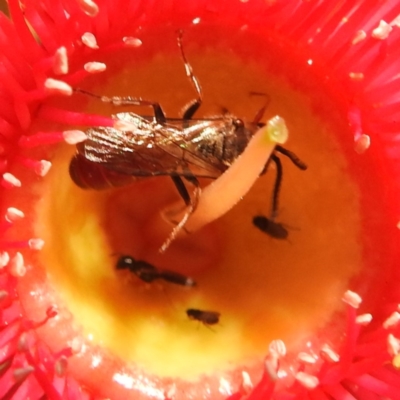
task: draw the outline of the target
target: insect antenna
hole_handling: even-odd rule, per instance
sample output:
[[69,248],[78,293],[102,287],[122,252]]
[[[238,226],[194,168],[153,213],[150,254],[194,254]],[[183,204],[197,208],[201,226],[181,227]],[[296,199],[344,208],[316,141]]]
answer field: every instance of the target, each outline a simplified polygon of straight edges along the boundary
[[189,103],[185,108],[183,116],[183,120],[190,120],[201,105],[203,100],[202,88],[197,78],[194,74],[191,66],[186,57],[183,46],[182,42],[183,34],[183,30],[178,30],[177,42],[180,50],[184,65],[187,77],[190,79],[197,94],[197,98]]
[[259,109],[254,117],[253,122],[255,124],[259,124],[264,115],[265,111],[267,108],[270,102],[270,96],[264,93],[256,92],[250,92],[250,96],[262,96],[266,97],[266,100],[264,105]]
[[74,92],[83,94],[97,99],[102,100],[102,97],[104,96],[97,95],[93,93],[80,88],[73,88],[73,90]]

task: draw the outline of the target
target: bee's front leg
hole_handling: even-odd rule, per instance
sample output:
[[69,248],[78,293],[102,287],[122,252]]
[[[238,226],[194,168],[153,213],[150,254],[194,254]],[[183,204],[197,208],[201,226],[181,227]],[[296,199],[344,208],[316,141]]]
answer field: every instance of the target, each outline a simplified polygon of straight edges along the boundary
[[166,117],[161,105],[157,102],[151,100],[147,100],[140,97],[124,96],[112,96],[110,97],[97,95],[83,89],[78,88],[74,88],[75,93],[79,93],[96,98],[100,100],[105,103],[110,103],[116,106],[127,106],[131,105],[138,106],[149,106],[153,108],[156,121],[161,124],[166,122]]

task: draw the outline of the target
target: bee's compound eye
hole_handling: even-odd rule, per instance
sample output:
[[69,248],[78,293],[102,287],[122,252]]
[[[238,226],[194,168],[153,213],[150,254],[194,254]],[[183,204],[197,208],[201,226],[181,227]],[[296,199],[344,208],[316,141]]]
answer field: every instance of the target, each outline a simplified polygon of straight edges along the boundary
[[233,121],[233,125],[237,128],[241,128],[244,127],[244,123],[242,119],[236,118],[238,119],[234,119]]
[[116,268],[119,269],[130,269],[134,263],[134,261],[132,257],[127,256],[124,256],[120,257],[116,265]]

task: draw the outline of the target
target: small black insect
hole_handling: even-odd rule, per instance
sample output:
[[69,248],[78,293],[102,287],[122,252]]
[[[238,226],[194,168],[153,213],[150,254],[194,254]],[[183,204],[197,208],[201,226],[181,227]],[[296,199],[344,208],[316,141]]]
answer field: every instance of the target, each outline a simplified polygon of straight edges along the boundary
[[187,316],[191,319],[201,321],[204,325],[208,326],[213,325],[219,323],[219,319],[221,314],[218,312],[212,311],[208,311],[196,309],[187,309],[186,312]]
[[[245,149],[252,137],[259,128],[265,126],[261,121],[268,102],[258,111],[252,122],[246,122],[236,116],[228,114],[202,119],[192,119],[203,102],[202,89],[184,53],[182,41],[183,32],[179,31],[177,40],[187,76],[194,88],[197,96],[184,110],[182,118],[167,118],[160,103],[138,97],[115,97],[98,96],[80,89],[74,91],[95,97],[104,102],[115,105],[148,106],[153,108],[154,116],[143,116],[130,112],[124,112],[114,115],[115,120],[129,124],[132,128],[128,131],[109,127],[93,127],[86,132],[87,140],[77,145],[77,153],[70,162],[69,171],[72,180],[81,188],[99,190],[126,185],[136,180],[150,177],[169,176],[189,210],[189,214],[195,210],[200,194],[198,178],[216,179],[227,170]],[[278,153],[285,155],[299,168],[304,169],[305,165],[291,152],[277,145],[270,161],[280,165]],[[277,176],[274,188],[272,212],[276,213],[282,173],[277,167]],[[184,181],[191,183],[195,188],[191,196]]]
[[159,279],[159,271],[152,265],[144,261],[140,260],[136,260],[129,256],[121,256],[118,260],[116,266],[117,269],[129,269],[133,273],[139,278],[145,282],[149,283],[155,280],[155,279]]
[[137,260],[130,256],[121,256],[118,260],[116,266],[117,269],[127,269],[134,274],[140,279],[145,282],[150,283],[157,279],[161,279],[170,283],[178,284],[178,285],[191,287],[196,286],[196,282],[191,278],[179,273],[173,271],[167,270],[159,269],[150,264],[145,261]]
[[278,223],[262,215],[253,217],[253,223],[258,229],[272,237],[276,239],[281,239],[283,240],[288,238],[289,231],[280,223]]

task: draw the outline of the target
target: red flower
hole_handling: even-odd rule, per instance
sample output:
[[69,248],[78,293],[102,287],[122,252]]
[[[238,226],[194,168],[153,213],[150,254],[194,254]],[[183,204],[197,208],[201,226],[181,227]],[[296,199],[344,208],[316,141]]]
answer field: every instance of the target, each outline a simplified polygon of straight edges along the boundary
[[[0,14],[0,115],[3,223],[0,279],[0,398],[24,399],[155,398],[304,399],[399,399],[399,312],[397,231],[399,187],[398,141],[400,108],[397,97],[399,83],[398,64],[400,6],[394,2],[321,0],[317,1],[219,1],[165,2],[100,0],[9,1],[11,20]],[[61,143],[75,144],[85,138],[82,127],[113,126],[114,120],[98,111],[86,113],[86,97],[73,92],[73,88],[106,86],[117,74],[124,85],[122,67],[149,58],[150,48],[159,46],[165,32],[174,34],[178,28],[193,33],[196,45],[203,50],[214,45],[219,50],[226,47],[244,60],[252,59],[285,78],[292,88],[307,94],[316,115],[344,128],[338,135],[350,166],[348,173],[355,177],[360,188],[361,220],[364,268],[357,277],[346,283],[363,295],[365,314],[357,315],[362,298],[348,290],[344,297],[347,309],[346,329],[340,335],[341,323],[326,323],[324,331],[308,341],[301,352],[290,348],[290,356],[286,356],[286,346],[280,339],[271,343],[262,369],[244,368],[241,374],[237,371],[203,376],[197,385],[185,379],[160,378],[156,373],[146,375],[140,367],[129,365],[102,346],[91,344],[62,301],[53,275],[66,281],[71,280],[75,263],[83,259],[72,235],[68,252],[61,244],[65,225],[77,226],[81,220],[74,212],[81,204],[62,192],[63,184],[56,186],[58,178],[46,179],[52,163],[57,168],[66,156]],[[54,254],[42,256],[48,244],[36,232],[46,235],[56,254],[68,267],[54,272]],[[62,222],[49,232],[38,225],[51,214],[52,206]],[[197,271],[219,256],[211,243],[212,257],[198,260]],[[115,292],[90,296],[102,307]],[[76,279],[76,297],[89,295]],[[106,251],[99,247],[90,253],[91,265],[96,263],[95,253]],[[100,200],[86,205],[88,213],[102,204]],[[49,199],[42,193],[55,187],[59,190]],[[349,151],[349,141],[355,142],[356,155]],[[101,287],[90,270],[84,271]],[[126,230],[114,240],[126,239]],[[100,330],[109,326],[102,320]],[[51,201],[61,198],[61,206]],[[345,185],[333,189],[339,193]],[[143,232],[136,233],[140,241]],[[97,237],[92,243],[102,243]]]

